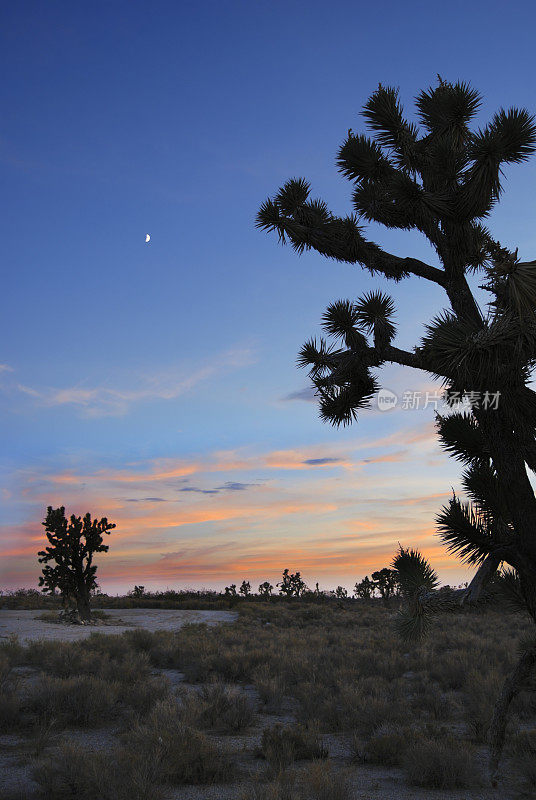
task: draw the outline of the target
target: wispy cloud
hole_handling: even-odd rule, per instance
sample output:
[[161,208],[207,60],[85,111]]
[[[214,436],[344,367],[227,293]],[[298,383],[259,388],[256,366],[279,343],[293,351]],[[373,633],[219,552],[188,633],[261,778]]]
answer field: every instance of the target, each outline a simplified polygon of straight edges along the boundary
[[208,489],[198,488],[200,487],[187,486],[179,489],[180,492],[191,492],[205,494],[218,494],[221,492],[225,492],[244,491],[252,487],[257,487],[263,484],[255,483],[245,483],[233,481],[226,481],[223,485]]
[[179,492],[187,492],[205,494],[218,494],[218,489],[204,489],[196,487],[190,486],[180,488]]
[[303,463],[310,466],[325,466],[340,463],[342,459],[334,457],[322,457],[320,458],[314,458],[304,459]]
[[307,387],[302,389],[294,391],[279,398],[283,402],[300,401],[313,402],[317,402],[319,398],[315,397],[315,389],[311,387]]
[[44,407],[70,406],[79,410],[83,415],[88,417],[119,416],[126,414],[133,404],[159,400],[172,400],[190,391],[201,383],[220,374],[239,369],[254,362],[254,354],[250,348],[225,351],[199,368],[191,369],[183,366],[152,373],[123,376],[123,386],[117,385],[120,381],[116,376],[105,384],[94,386],[88,386],[81,383],[60,388],[56,387],[39,387],[18,383],[16,389]]

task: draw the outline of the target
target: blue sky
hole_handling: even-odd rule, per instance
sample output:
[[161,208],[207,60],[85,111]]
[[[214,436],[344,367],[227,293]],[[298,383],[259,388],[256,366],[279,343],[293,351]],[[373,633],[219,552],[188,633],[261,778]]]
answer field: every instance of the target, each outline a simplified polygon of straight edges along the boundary
[[[396,297],[399,346],[412,347],[427,319],[445,304],[439,290],[415,279],[396,285],[310,253],[299,257],[253,227],[258,205],[290,176],[305,176],[336,213],[349,211],[351,187],[335,170],[335,154],[348,129],[362,130],[359,110],[378,83],[397,86],[410,117],[413,97],[437,78],[469,80],[485,97],[477,124],[483,124],[501,105],[536,109],[533,57],[534,7],[532,3],[407,3],[292,2],[22,2],[2,7],[0,165],[4,195],[1,245],[3,270],[0,373],[3,586],[35,585],[37,567],[34,555],[46,504],[65,504],[69,512],[106,513],[119,524],[100,572],[103,587],[118,591],[145,580],[146,585],[223,585],[231,580],[275,578],[285,566],[303,571],[311,582],[351,584],[375,566],[387,564],[399,538],[434,554],[444,580],[461,580],[466,573],[442,554],[433,536],[433,517],[459,473],[433,442],[430,411],[366,413],[357,427],[336,431],[320,423],[314,403],[288,398],[307,386],[294,364],[297,349],[317,328],[326,304],[379,286]],[[534,259],[535,162],[508,170],[505,197],[490,221],[496,237]],[[369,234],[390,251],[436,261],[421,236],[369,227]],[[386,370],[383,384],[401,391],[430,384],[428,378]]]

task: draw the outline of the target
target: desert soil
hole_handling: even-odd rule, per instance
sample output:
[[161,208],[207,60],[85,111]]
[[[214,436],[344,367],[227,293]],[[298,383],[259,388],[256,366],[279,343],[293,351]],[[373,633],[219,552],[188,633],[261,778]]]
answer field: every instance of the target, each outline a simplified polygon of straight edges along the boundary
[[101,609],[111,616],[105,624],[89,625],[68,625],[49,623],[37,618],[44,612],[37,610],[8,610],[0,609],[0,640],[15,634],[21,641],[40,640],[38,639],[72,641],[85,638],[95,631],[117,635],[133,628],[142,628],[153,632],[157,630],[175,630],[188,623],[205,623],[209,625],[234,621],[237,616],[236,612],[216,610],[134,609]]

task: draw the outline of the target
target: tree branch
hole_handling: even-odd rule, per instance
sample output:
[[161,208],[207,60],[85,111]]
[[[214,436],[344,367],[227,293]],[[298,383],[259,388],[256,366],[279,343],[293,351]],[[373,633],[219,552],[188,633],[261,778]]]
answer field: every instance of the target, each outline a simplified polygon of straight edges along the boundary
[[490,553],[484,560],[475,574],[468,587],[464,590],[460,600],[460,605],[473,605],[477,604],[481,597],[484,588],[496,572],[501,560],[499,556],[495,553]]
[[[442,270],[427,264],[417,259],[408,257],[400,260],[406,265],[405,270],[415,275],[426,279],[436,283],[445,288],[446,282],[446,277],[444,271]],[[396,258],[396,256],[391,256],[392,258]]]
[[483,591],[497,570],[500,563],[505,560],[503,551],[496,550],[484,559],[467,588],[444,590],[421,590],[416,598],[420,607],[431,612],[452,610],[461,605],[476,605],[482,598]]
[[306,225],[290,218],[281,217],[271,226],[277,229],[282,240],[286,235],[298,250],[313,249],[321,254],[341,262],[361,264],[372,272],[380,272],[391,278],[400,279],[412,274],[434,282],[442,287],[446,287],[446,276],[444,271],[412,257],[400,257],[382,250],[378,245],[365,239],[361,234],[357,224],[350,219],[333,218],[330,224],[346,225],[346,242],[341,235],[336,236],[333,231]]
[[[381,359],[390,362],[412,367],[426,371],[430,371],[423,362],[421,355],[417,352],[409,352],[389,345],[378,352],[381,354]],[[375,348],[373,349],[377,352]]]

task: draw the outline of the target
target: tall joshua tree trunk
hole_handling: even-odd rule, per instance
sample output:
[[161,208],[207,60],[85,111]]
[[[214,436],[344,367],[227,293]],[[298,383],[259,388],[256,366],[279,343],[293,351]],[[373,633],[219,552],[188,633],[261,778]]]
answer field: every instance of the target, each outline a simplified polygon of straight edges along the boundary
[[91,619],[91,609],[89,593],[84,585],[78,588],[76,596],[76,601],[77,609],[80,619],[84,622],[89,622]]
[[[436,418],[442,446],[465,466],[462,485],[471,502],[463,504],[455,494],[438,516],[439,533],[449,550],[478,569],[467,591],[436,593],[437,575],[417,551],[401,549],[394,561],[407,607],[400,615],[400,630],[409,636],[423,635],[431,613],[460,602],[474,604],[493,586],[509,594],[512,604],[536,620],[536,501],[527,470],[536,471],[536,394],[527,385],[536,362],[536,261],[521,262],[515,253],[497,242],[483,223],[500,196],[503,165],[524,162],[536,149],[535,118],[523,109],[499,110],[487,126],[474,132],[468,126],[480,107],[480,95],[466,83],[450,83],[439,78],[438,85],[420,93],[416,100],[418,120],[425,130],[422,136],[416,124],[405,119],[396,89],[379,86],[364,106],[363,115],[375,138],[354,134],[351,129],[338,154],[339,170],[354,183],[353,213],[342,218],[333,214],[322,200],[311,200],[309,183],[293,178],[261,206],[256,223],[260,229],[277,232],[280,242],[289,242],[298,253],[311,249],[337,261],[361,265],[370,272],[397,281],[413,276],[432,281],[444,290],[450,307],[427,325],[423,340],[410,352],[395,347],[394,301],[382,292],[371,292],[354,301],[339,300],[328,307],[321,323],[331,341],[310,339],[299,352],[298,365],[307,366],[319,400],[321,418],[337,426],[351,424],[380,388],[372,370],[390,362],[425,371],[442,382],[452,411]],[[414,229],[425,234],[436,253],[440,266],[390,253],[364,237],[360,221],[375,221],[389,228]],[[499,696],[490,732],[490,771],[497,772],[509,703],[534,670],[536,657],[529,646]],[[467,277],[479,273],[491,298],[485,313],[481,310]],[[456,399],[466,395],[472,400],[470,410],[456,409]]]

